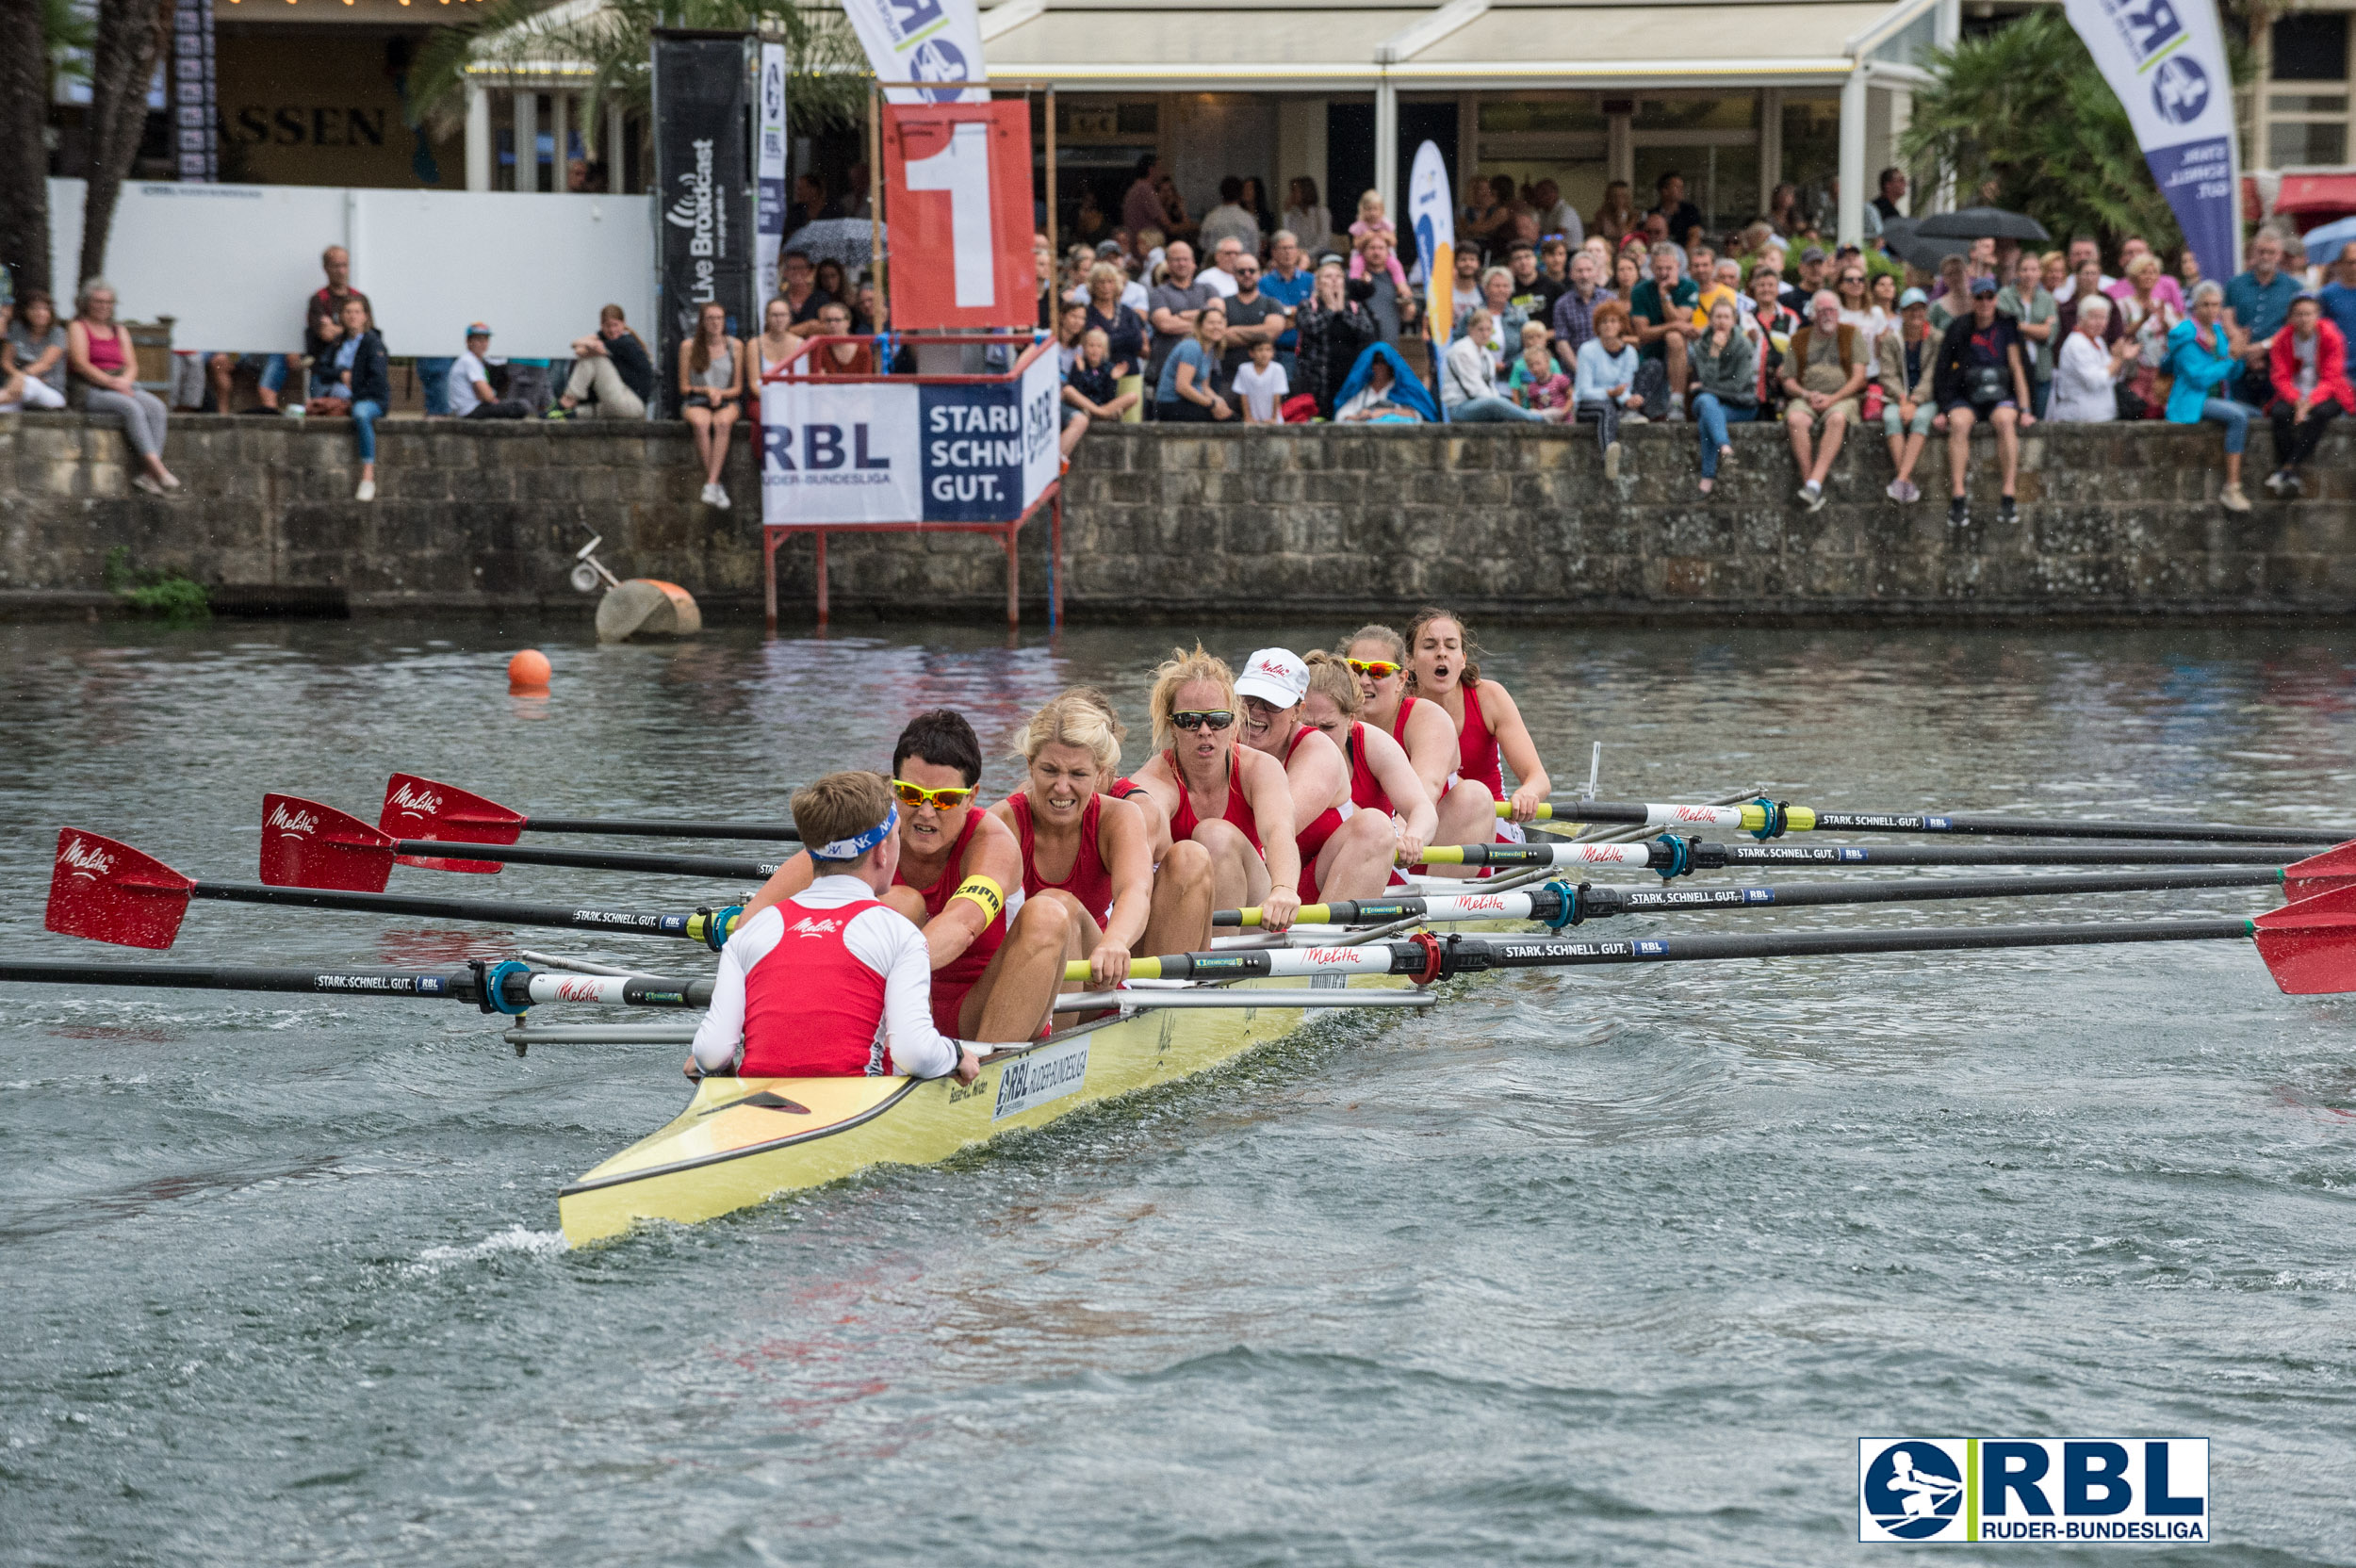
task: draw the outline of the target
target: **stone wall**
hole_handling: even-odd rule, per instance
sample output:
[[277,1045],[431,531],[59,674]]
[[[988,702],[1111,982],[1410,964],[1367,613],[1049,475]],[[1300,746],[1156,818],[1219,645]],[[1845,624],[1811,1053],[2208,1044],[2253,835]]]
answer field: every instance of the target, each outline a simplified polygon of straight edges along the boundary
[[[1621,478],[1607,482],[1591,429],[1516,427],[1253,430],[1127,425],[1090,433],[1067,480],[1066,609],[1074,619],[1246,617],[1294,605],[1328,619],[1446,601],[1484,615],[1559,621],[2262,617],[2356,613],[2356,434],[2335,432],[2310,470],[2306,497],[2287,505],[2265,495],[2268,436],[2253,434],[2247,516],[2222,512],[2217,431],[2142,424],[2038,429],[2025,440],[2019,523],[1999,525],[1992,443],[1975,441],[1972,523],[1951,529],[1943,506],[1944,452],[1935,446],[1916,476],[1931,498],[1907,509],[1883,498],[1890,468],[1879,433],[1843,451],[1822,512],[1805,514],[1781,430],[1740,427],[1716,496],[1699,498],[1691,426],[1630,429]],[[593,609],[565,580],[574,551],[597,531],[613,570],[681,582],[717,617],[759,613],[761,545],[753,474],[743,441],[730,455],[731,512],[701,507],[693,447],[681,424],[389,422],[380,427],[379,498],[352,500],[356,466],[348,422],[178,416],[167,455],[188,492],[166,501],[137,493],[119,427],[69,415],[0,416],[0,613],[57,613],[96,605],[107,550],[243,590],[340,590],[354,611]],[[1005,556],[993,538],[928,532],[835,539],[829,573],[837,614],[988,618],[1004,612]],[[805,536],[779,552],[779,596],[789,620],[809,618],[811,547]],[[1047,531],[1043,516],[1022,540],[1026,618],[1044,610]]]

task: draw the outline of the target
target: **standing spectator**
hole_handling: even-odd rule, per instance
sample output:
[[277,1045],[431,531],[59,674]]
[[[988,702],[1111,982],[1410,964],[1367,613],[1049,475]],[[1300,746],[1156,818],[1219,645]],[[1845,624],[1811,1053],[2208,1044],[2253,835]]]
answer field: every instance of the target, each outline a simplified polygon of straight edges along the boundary
[[1222,375],[1230,384],[1250,355],[1252,346],[1265,341],[1272,347],[1290,323],[1282,306],[1263,291],[1257,259],[1247,252],[1233,258],[1237,292],[1224,302],[1227,320]]
[[1280,409],[1289,394],[1289,382],[1284,368],[1276,364],[1273,339],[1258,338],[1250,345],[1248,360],[1231,374],[1231,387],[1242,410],[1246,425],[1284,423]]
[[[2159,258],[2140,237],[2131,237],[2122,242],[2120,256],[2121,278],[2103,291],[2116,302],[2123,300],[2135,289],[2135,278],[2140,262],[2148,257],[2156,274],[2156,283],[2145,293],[2156,293],[2181,317],[2184,308],[2184,299],[2176,280],[2166,276]],[[2132,331],[2135,323],[2129,322]]]
[[2037,253],[2023,250],[2016,261],[2012,283],[1998,291],[1997,310],[2013,318],[2024,341],[2024,352],[2028,355],[2034,400],[2033,413],[2045,417],[2053,386],[2056,347],[2068,331],[2058,324],[2059,304],[2042,286],[2042,263]]
[[1404,296],[1410,287],[1403,269],[1396,255],[1395,238],[1386,225],[1353,239],[1353,249],[1349,264],[1350,277],[1358,278],[1381,274],[1386,278],[1397,294]]
[[1262,244],[1252,247],[1256,255],[1277,225],[1268,204],[1265,189],[1258,175],[1245,175],[1242,181],[1241,206],[1253,217]]
[[2269,408],[2278,469],[2266,481],[2268,491],[2283,498],[2300,494],[2303,487],[2297,470],[2313,454],[2330,421],[2346,412],[2356,411],[2356,391],[2352,391],[2346,376],[2346,339],[2334,324],[2322,318],[2321,302],[2312,294],[2301,294],[2291,305],[2284,330],[2277,334],[2269,361],[2274,400]]
[[321,417],[343,416],[349,413],[350,404],[335,360],[344,337],[344,326],[339,318],[316,321],[308,338],[311,349],[307,385],[303,390],[302,405],[309,415]]
[[1511,281],[1508,302],[1520,313],[1525,321],[1534,321],[1544,325],[1550,322],[1553,305],[1560,291],[1540,270],[1535,247],[1517,239],[1508,248],[1506,266]]
[[1083,334],[1081,357],[1066,378],[1061,400],[1093,422],[1117,422],[1125,419],[1142,396],[1137,389],[1123,389],[1110,354],[1109,337],[1103,328],[1091,326]]
[[1285,368],[1288,379],[1298,382],[1299,311],[1307,303],[1315,289],[1315,274],[1305,266],[1299,237],[1290,228],[1277,230],[1269,239],[1269,263],[1260,278],[1260,289],[1286,314],[1287,326],[1276,340],[1277,362]]
[[466,330],[464,351],[453,360],[446,379],[447,395],[452,416],[471,419],[521,419],[530,412],[520,400],[500,400],[491,384],[488,368],[483,357],[489,350],[493,331],[485,323],[474,322]]
[[2250,505],[2240,484],[2242,456],[2254,409],[2223,395],[2240,367],[2235,332],[2224,310],[2225,288],[2212,281],[2202,281],[2193,289],[2191,317],[2171,332],[2167,369],[2175,377],[2167,404],[2167,420],[2177,424],[2217,423],[2224,427],[2225,480],[2218,501],[2228,512],[2248,512]]
[[1958,527],[1969,524],[1968,490],[1969,435],[1975,423],[1992,423],[1996,432],[2002,467],[2000,520],[2008,526],[2018,520],[2016,491],[2020,429],[2036,421],[2018,325],[1996,310],[1997,286],[1993,278],[1974,278],[1971,285],[1972,313],[1952,322],[1941,337],[1933,390],[1940,411],[1933,427],[1946,429],[1951,482],[1950,523]]
[[1667,237],[1681,244],[1693,229],[1703,226],[1703,220],[1698,208],[1686,198],[1686,183],[1679,172],[1672,170],[1662,173],[1656,182],[1657,201],[1654,210],[1665,220]]
[[1147,333],[1144,318],[1122,299],[1130,283],[1121,268],[1101,260],[1090,268],[1086,327],[1106,334],[1110,370],[1123,394],[1139,394],[1127,406],[1134,420],[1134,411],[1142,399]]
[[2356,341],[2356,240],[2344,245],[2329,269],[2333,280],[2319,291],[2319,302],[2326,317],[2339,329],[2344,340]]
[[1371,286],[1366,303],[1382,330],[1382,341],[1397,343],[1402,336],[1412,313],[1412,296],[1404,283],[1387,237],[1374,233],[1361,241],[1356,262],[1364,267],[1364,281]]
[[1479,299],[1459,307],[1453,337],[1461,338],[1470,334],[1475,316],[1485,316],[1489,321],[1488,334],[1481,342],[1491,355],[1494,372],[1503,373],[1509,354],[1518,351],[1521,328],[1529,318],[1526,313],[1511,302],[1513,281],[1511,272],[1504,267],[1491,267],[1481,275]]
[[1939,270],[1941,286],[1929,303],[1927,320],[1933,330],[1943,335],[1954,322],[1972,315],[1969,261],[1959,254],[1942,258]]
[[[2081,264],[2072,279],[2070,298],[2057,304],[2054,320],[2054,332],[2065,336],[2076,329],[2076,312],[2083,302],[2098,296],[2108,298],[2099,286],[2100,270],[2098,263],[2089,260]],[[2124,335],[2124,326],[2114,312],[2106,320],[2106,331],[2111,341]]]
[[1881,224],[1886,225],[1890,220],[1904,216],[1903,203],[1908,184],[1903,169],[1893,166],[1883,169],[1878,177],[1878,193],[1871,204]]
[[1597,307],[1613,297],[1598,286],[1598,265],[1593,252],[1583,247],[1569,259],[1569,287],[1557,299],[1552,319],[1558,355],[1565,365],[1576,370],[1580,347],[1595,335],[1594,314]]
[[794,179],[793,199],[787,206],[784,223],[784,231],[790,235],[809,223],[832,215],[824,181],[816,173],[805,173]]
[[1200,224],[1189,217],[1183,198],[1171,177],[1164,173],[1156,179],[1156,192],[1163,209],[1161,226],[1171,238],[1186,238],[1191,243],[1201,244]]
[[1570,379],[1557,365],[1548,349],[1548,330],[1542,321],[1530,320],[1521,327],[1520,351],[1512,364],[1507,392],[1518,405],[1553,423],[1570,416],[1572,384]]
[[[852,297],[842,264],[830,256],[817,261],[812,269],[813,292],[825,298],[850,304]],[[1035,236],[1035,245],[1044,242],[1044,236]]]
[[1728,426],[1758,418],[1758,351],[1740,324],[1740,311],[1732,298],[1718,298],[1710,308],[1706,328],[1693,349],[1695,382],[1694,414],[1700,458],[1699,493],[1710,495],[1721,460],[1732,456]]
[[1068,376],[1081,353],[1081,339],[1087,328],[1088,306],[1078,302],[1063,302],[1057,305],[1055,332],[1057,347],[1059,374]]
[[1055,260],[1052,246],[1044,233],[1035,232],[1032,244],[1035,299],[1035,324],[1040,332],[1052,332],[1056,319]]
[[2136,351],[2117,394],[2117,416],[2128,419],[2154,418],[2161,415],[2164,396],[2158,381],[2168,356],[2168,337],[2184,316],[2161,292],[2162,284],[2173,288],[2175,281],[2162,276],[2160,258],[2147,252],[2129,264],[2123,291],[2114,299],[2114,316],[2125,325],[2124,336],[2134,342]]
[[1541,422],[1541,416],[1524,410],[1500,394],[1496,385],[1497,359],[1489,345],[1496,326],[1487,309],[1477,307],[1465,324],[1465,331],[1450,344],[1443,359],[1440,389],[1442,404],[1449,422]]
[[[1139,237],[1148,229],[1163,229],[1165,217],[1156,187],[1159,160],[1155,155],[1149,153],[1139,157],[1136,166],[1136,177],[1123,197],[1121,224],[1134,237]],[[1137,254],[1145,253],[1140,237]]]
[[2233,396],[2242,403],[2261,407],[2271,400],[2269,360],[2274,338],[2285,321],[2292,300],[2301,292],[2302,283],[2282,269],[2282,244],[2273,233],[2261,229],[2250,242],[2249,270],[2232,279],[2224,290],[2225,321],[2239,345],[2238,353],[2244,365]]
[[1289,182],[1287,204],[1281,220],[1283,228],[1292,233],[1300,243],[1315,251],[1321,251],[1330,243],[1334,231],[1330,209],[1320,202],[1317,184],[1314,178],[1304,175],[1296,177]]
[[[2185,298],[2189,302],[2192,290],[2205,278],[2197,253],[2187,245],[2181,251],[2178,267],[2178,281]],[[2186,308],[2188,314],[2190,307],[2188,302]]]
[[816,286],[814,268],[807,253],[797,248],[784,252],[779,264],[780,287],[778,296],[787,302],[794,323],[798,324],[816,320],[819,309],[831,298]]
[[2070,240],[2067,249],[2068,277],[2060,288],[2053,290],[2057,303],[2067,303],[2076,297],[2081,270],[2089,261],[2096,266],[2099,289],[2106,290],[2115,280],[2101,274],[2101,250],[2099,242],[2091,236],[2079,235]]
[[1783,366],[1788,356],[1791,337],[1804,324],[1801,318],[1781,302],[1781,281],[1778,273],[1762,266],[1753,272],[1748,284],[1753,306],[1743,325],[1759,354],[1759,404],[1762,417],[1768,416],[1779,400]]
[[1628,237],[1641,226],[1641,219],[1633,208],[1630,187],[1627,181],[1613,180],[1607,185],[1602,204],[1593,216],[1588,226],[1590,233],[1600,237],[1616,250]]
[[2135,338],[2123,335],[2105,343],[2107,318],[2116,307],[2105,296],[2076,300],[2076,328],[2067,335],[2057,355],[2051,404],[2045,417],[2054,423],[2114,421],[2119,416],[2118,379],[2137,350]]
[[1696,272],[1695,280],[1698,290],[1692,320],[1697,330],[1706,329],[1710,311],[1722,300],[1736,306],[1738,323],[1748,306],[1742,293],[1742,270],[1740,262],[1729,256],[1714,260],[1710,272]]
[[1510,233],[1511,220],[1515,209],[1515,186],[1511,176],[1497,176],[1484,181],[1467,181],[1467,203],[1463,212],[1464,221],[1455,239],[1461,253],[1471,253],[1478,259],[1483,250],[1501,245]]
[[[1560,235],[1540,241],[1538,249],[1541,283],[1548,289],[1552,300],[1559,300],[1562,291],[1568,287],[1568,264],[1574,247]],[[1550,302],[1546,316],[1550,321],[1552,313]]]
[[1104,237],[1108,219],[1100,204],[1094,187],[1084,185],[1074,217],[1073,234],[1091,248]]
[[1319,411],[1329,418],[1335,417],[1338,390],[1365,350],[1381,338],[1381,328],[1362,301],[1349,297],[1352,286],[1373,292],[1370,281],[1351,286],[1343,264],[1331,258],[1317,270],[1315,292],[1298,315],[1300,390],[1316,398]]
[[1805,318],[1812,312],[1814,296],[1825,288],[1829,259],[1821,246],[1809,245],[1801,252],[1798,264],[1798,283],[1785,288],[1781,296],[1784,306]]
[[1841,321],[1855,330],[1868,358],[1873,356],[1878,336],[1888,323],[1874,313],[1868,291],[1866,270],[1861,259],[1843,261],[1838,271],[1835,291],[1840,301]]
[[[695,335],[679,347],[677,388],[707,478],[699,497],[704,504],[728,511],[731,503],[722,481],[731,427],[739,416],[744,384],[744,356],[742,343],[726,334],[727,313],[720,302],[711,301],[701,307]],[[829,299],[824,308],[842,309],[842,325],[847,331],[847,308]]]
[[[1165,368],[1174,348],[1194,336],[1203,309],[1218,298],[1211,286],[1195,278],[1193,248],[1183,241],[1170,241],[1165,251],[1166,281],[1150,290],[1148,320],[1154,335],[1146,369],[1146,382],[1158,389],[1163,384]],[[1165,400],[1157,390],[1155,400],[1157,416]]]
[[73,379],[71,400],[85,412],[122,416],[128,441],[139,458],[142,471],[132,480],[134,486],[157,497],[182,489],[181,483],[161,460],[167,431],[167,411],[162,401],[138,385],[136,357],[129,332],[116,321],[117,292],[103,276],[85,280],[77,299],[77,315],[68,328],[67,359]]
[[13,351],[15,366],[25,376],[26,384],[21,396],[24,407],[34,409],[57,409],[64,407],[68,333],[56,319],[52,298],[43,290],[30,290],[23,297],[16,319],[8,327],[6,336]]
[[1199,279],[1223,300],[1233,300],[1237,288],[1237,264],[1245,253],[1241,241],[1231,236],[1217,240],[1212,252],[1213,265],[1198,274]]
[[1798,498],[1810,513],[1824,505],[1824,482],[1858,411],[1857,395],[1865,384],[1870,362],[1857,331],[1841,322],[1841,298],[1828,289],[1815,295],[1809,323],[1793,335],[1781,384],[1789,400],[1785,420],[1795,463],[1804,480]]
[[1260,228],[1256,217],[1242,204],[1243,180],[1230,174],[1221,180],[1219,188],[1219,203],[1207,213],[1201,223],[1200,237],[1203,244],[1212,248],[1215,255],[1219,254],[1224,240],[1235,239],[1242,251],[1256,254],[1259,248]]
[[384,416],[392,400],[387,350],[375,327],[366,297],[353,293],[346,296],[341,305],[341,339],[334,356],[336,383],[353,421],[361,473],[354,498],[363,503],[375,499],[376,438],[375,422]]
[[1642,358],[1624,335],[1629,316],[1626,305],[1615,300],[1606,300],[1594,310],[1594,335],[1578,349],[1574,390],[1574,417],[1579,422],[1596,422],[1607,480],[1617,481],[1623,458],[1619,432],[1622,422],[1644,424],[1643,395],[1636,385]]
[[1219,422],[1234,417],[1234,409],[1219,390],[1217,381],[1226,326],[1223,302],[1212,299],[1201,306],[1194,317],[1190,335],[1179,341],[1164,361],[1157,384],[1157,418],[1170,422]]
[[601,306],[597,333],[571,343],[575,363],[565,390],[548,417],[563,419],[588,401],[595,416],[610,418],[644,419],[648,400],[653,396],[656,375],[646,343],[627,325],[623,307],[615,302]]
[[1984,236],[1971,239],[1967,258],[1971,278],[1996,277],[1998,272],[1997,241],[1995,237]]
[[1561,237],[1568,249],[1575,249],[1584,242],[1584,226],[1577,208],[1562,195],[1558,183],[1551,178],[1541,178],[1533,188],[1532,199],[1539,223],[1542,243],[1546,237]]
[[1682,405],[1689,378],[1688,345],[1698,335],[1690,318],[1700,290],[1692,280],[1678,278],[1679,254],[1677,247],[1663,240],[1651,248],[1651,276],[1635,285],[1628,301],[1641,357],[1665,368],[1665,397],[1646,402],[1648,417],[1681,418]]
[[1802,235],[1807,226],[1805,216],[1801,213],[1796,186],[1790,182],[1780,182],[1772,188],[1766,219],[1775,234],[1795,239]]
[[1895,475],[1885,495],[1905,505],[1920,501],[1921,493],[1910,478],[1929,437],[1937,410],[1933,384],[1939,341],[1929,331],[1927,296],[1920,288],[1911,288],[1899,298],[1899,326],[1878,339],[1878,356],[1884,389],[1882,419]]

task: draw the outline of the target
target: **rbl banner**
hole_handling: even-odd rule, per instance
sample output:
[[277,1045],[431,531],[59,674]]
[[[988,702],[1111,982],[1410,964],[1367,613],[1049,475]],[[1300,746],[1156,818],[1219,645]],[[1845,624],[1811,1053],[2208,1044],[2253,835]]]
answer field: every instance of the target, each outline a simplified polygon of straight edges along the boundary
[[1020,100],[977,104],[889,105],[883,108],[885,195],[891,239],[890,300],[893,325],[899,331],[1036,325],[1037,276],[1031,251],[1032,207],[1029,108]]

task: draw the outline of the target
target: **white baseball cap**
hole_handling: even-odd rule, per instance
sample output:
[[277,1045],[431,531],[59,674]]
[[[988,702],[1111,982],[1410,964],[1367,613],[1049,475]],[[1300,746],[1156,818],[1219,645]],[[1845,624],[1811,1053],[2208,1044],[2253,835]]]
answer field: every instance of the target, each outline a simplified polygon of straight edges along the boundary
[[1280,709],[1288,708],[1303,700],[1310,679],[1306,664],[1288,648],[1270,647],[1253,653],[1236,682],[1238,696],[1255,696]]

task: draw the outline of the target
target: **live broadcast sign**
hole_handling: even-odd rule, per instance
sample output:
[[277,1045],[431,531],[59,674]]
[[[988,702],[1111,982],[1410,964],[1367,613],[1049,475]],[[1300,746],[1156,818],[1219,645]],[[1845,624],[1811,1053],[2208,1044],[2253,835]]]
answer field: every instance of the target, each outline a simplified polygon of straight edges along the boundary
[[885,195],[894,265],[890,275],[892,318],[900,331],[1034,326],[1039,290],[1031,249],[1032,205],[1029,106],[1020,100],[974,104],[888,105],[883,110]]
[[1028,511],[1058,475],[1059,363],[1051,344],[1037,351],[1018,380],[935,383],[892,378],[771,382],[761,387],[762,515],[766,525],[800,527],[889,523],[1009,522]]

